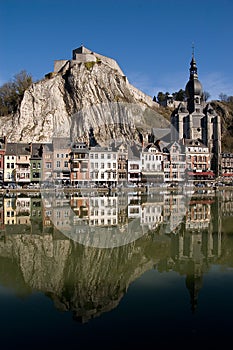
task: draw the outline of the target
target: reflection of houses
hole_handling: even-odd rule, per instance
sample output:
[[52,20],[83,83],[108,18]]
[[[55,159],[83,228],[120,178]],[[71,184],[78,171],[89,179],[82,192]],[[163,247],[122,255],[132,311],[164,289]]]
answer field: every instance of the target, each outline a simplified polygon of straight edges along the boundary
[[164,166],[164,179],[165,183],[169,182],[173,182],[179,183],[184,182],[185,178],[185,174],[186,162],[184,150],[182,145],[175,141],[169,144],[165,147],[163,148]]
[[42,213],[42,203],[41,196],[37,194],[36,195],[31,197],[30,219],[31,223],[31,225],[33,234],[41,234],[42,228],[42,222],[43,218]]
[[164,197],[164,221],[167,225],[167,233],[174,232],[179,228],[179,226],[182,222],[183,221],[186,214],[187,206],[186,199],[183,195],[179,194],[165,194]]
[[82,142],[76,142],[71,145],[70,161],[71,179],[71,185],[76,186],[74,185],[80,184],[86,186],[88,185],[89,181],[89,152],[87,146],[87,144]]
[[70,206],[74,214],[74,219],[73,217],[74,223],[75,224],[77,224],[80,220],[83,224],[84,220],[87,224],[89,221],[89,213],[90,215],[89,206],[89,198],[87,197],[83,197],[77,196],[75,193],[71,195]]
[[16,224],[16,201],[14,197],[5,197],[4,200],[4,221],[5,225],[12,225]]
[[147,183],[154,183],[163,182],[164,178],[163,165],[163,154],[160,148],[159,144],[155,144],[151,143],[149,144],[141,150],[141,172],[142,182]]
[[18,195],[15,200],[16,204],[16,224],[22,224],[26,225],[30,224],[30,218],[31,206],[30,208],[31,202],[31,198],[23,195]]
[[124,192],[122,193],[121,193],[117,196],[118,204],[118,225],[123,227],[123,226],[128,224],[128,196],[126,196]]
[[52,217],[51,217],[53,225],[62,231],[62,229],[65,229],[70,227],[70,217],[71,219],[70,211],[71,213],[70,204],[70,200],[61,192],[62,193],[58,193],[53,197],[52,204]]
[[190,201],[186,217],[185,228],[191,230],[198,230],[207,229],[209,226],[211,218],[211,213],[210,206],[213,201],[206,199],[208,200],[199,200],[201,201],[196,200],[192,200]]
[[146,226],[151,230],[154,229],[160,225],[163,221],[163,202],[157,201],[159,202],[151,202],[153,203],[148,202],[142,203],[141,216],[141,222],[140,220],[141,225]]
[[113,196],[104,196],[102,197],[90,197],[90,226],[106,226],[117,225],[118,223],[118,214],[117,197]]
[[139,195],[134,195],[128,194],[128,218],[130,219],[141,218],[141,209],[142,211],[141,204],[141,196]]

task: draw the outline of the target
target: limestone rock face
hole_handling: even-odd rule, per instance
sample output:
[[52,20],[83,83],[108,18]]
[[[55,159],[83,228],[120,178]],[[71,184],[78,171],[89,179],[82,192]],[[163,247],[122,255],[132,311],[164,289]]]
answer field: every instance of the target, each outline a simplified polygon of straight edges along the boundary
[[90,128],[94,131],[97,142],[103,143],[111,138],[137,139],[139,132],[145,132],[150,131],[152,127],[167,127],[168,123],[155,109],[159,106],[151,98],[131,85],[115,61],[92,53],[96,60],[90,61],[73,59],[57,63],[55,72],[47,75],[45,79],[33,84],[25,93],[18,112],[11,117],[4,117],[0,119],[0,126],[2,130],[2,134],[8,136],[8,142],[51,142],[53,137],[69,137],[78,139],[87,138]]

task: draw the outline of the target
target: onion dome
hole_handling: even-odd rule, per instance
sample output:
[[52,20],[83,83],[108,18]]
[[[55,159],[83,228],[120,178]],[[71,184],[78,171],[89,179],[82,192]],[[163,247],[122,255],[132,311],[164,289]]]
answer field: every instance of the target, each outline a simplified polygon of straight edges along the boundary
[[192,59],[190,63],[190,77],[188,82],[186,85],[185,92],[188,99],[190,99],[194,98],[195,95],[202,96],[203,92],[203,90],[202,85],[198,79],[197,68],[195,60],[193,56]]

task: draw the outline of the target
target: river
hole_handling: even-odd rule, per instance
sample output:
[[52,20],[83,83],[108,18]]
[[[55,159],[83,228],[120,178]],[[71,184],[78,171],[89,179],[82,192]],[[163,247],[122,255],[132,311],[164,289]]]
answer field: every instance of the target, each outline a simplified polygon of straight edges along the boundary
[[187,195],[175,191],[171,193],[162,192],[152,193],[125,192],[104,194],[79,192],[66,194],[61,191],[30,193],[8,193],[0,198],[0,306],[1,344],[3,349],[71,348],[84,349],[99,347],[104,349],[163,348],[221,348],[231,339],[233,307],[233,191],[223,190],[213,193],[195,193]]

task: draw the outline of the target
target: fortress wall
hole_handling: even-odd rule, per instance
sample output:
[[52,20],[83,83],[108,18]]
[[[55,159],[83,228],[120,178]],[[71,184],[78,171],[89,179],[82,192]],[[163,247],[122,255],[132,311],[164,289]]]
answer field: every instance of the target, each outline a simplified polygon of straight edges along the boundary
[[54,71],[55,73],[59,72],[64,65],[69,61],[67,60],[55,60],[54,63]]
[[86,54],[85,52],[85,54],[81,53],[82,54],[75,53],[75,57],[72,59],[78,63],[92,62],[96,62],[96,57],[95,55],[90,53]]

